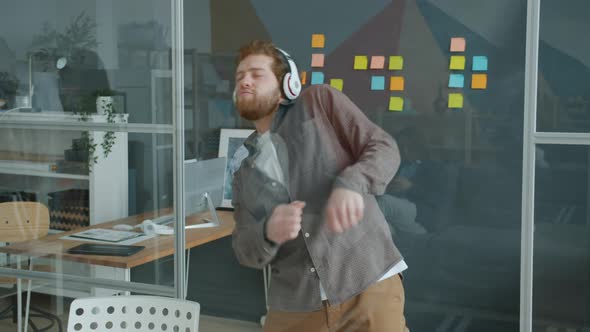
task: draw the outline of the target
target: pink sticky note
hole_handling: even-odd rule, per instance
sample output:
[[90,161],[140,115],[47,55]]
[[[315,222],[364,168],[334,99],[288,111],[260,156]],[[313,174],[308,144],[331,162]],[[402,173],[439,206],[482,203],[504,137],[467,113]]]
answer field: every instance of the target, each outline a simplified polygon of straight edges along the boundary
[[324,54],[312,54],[312,58],[311,65],[313,67],[324,67],[324,61],[325,57]]
[[372,56],[371,58],[370,69],[384,69],[385,59],[385,57],[383,56]]
[[465,52],[466,47],[466,43],[465,38],[459,37],[453,37],[452,39],[451,37],[451,42],[450,51],[453,52]]

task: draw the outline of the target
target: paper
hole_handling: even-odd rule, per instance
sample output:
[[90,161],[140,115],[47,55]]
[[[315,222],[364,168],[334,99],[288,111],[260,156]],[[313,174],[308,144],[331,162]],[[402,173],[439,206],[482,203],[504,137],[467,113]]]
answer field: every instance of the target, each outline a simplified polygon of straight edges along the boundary
[[472,65],[472,71],[487,71],[488,67],[488,61],[487,56],[473,56]]
[[471,88],[474,89],[486,89],[487,87],[487,74],[474,74],[472,75]]
[[145,235],[143,233],[128,231],[123,231],[108,229],[99,228],[95,228],[69,235],[72,237],[88,239],[101,241],[112,242],[118,242]]
[[390,90],[393,91],[403,91],[404,89],[404,77],[400,76],[392,76],[390,79]]
[[448,104],[448,108],[463,108],[463,95],[459,93],[450,93],[449,95]]
[[389,70],[402,70],[403,68],[403,57],[401,56],[390,56],[389,59]]
[[385,88],[385,77],[383,76],[372,76],[371,79],[371,90],[384,90]]
[[307,77],[307,73],[306,71],[302,71],[300,74],[300,81],[302,85],[305,85],[306,83]]
[[368,60],[367,56],[355,56],[354,59],[354,69],[357,70],[366,70],[368,65]]
[[384,69],[385,59],[385,57],[383,56],[372,56],[371,59],[370,69]]
[[324,54],[312,54],[311,68],[312,67],[324,67],[324,58],[325,58]]
[[343,80],[341,79],[331,79],[330,81],[330,85],[336,89],[340,91],[344,90],[343,89]]
[[465,52],[466,44],[465,38],[459,37],[452,37],[451,40],[450,51],[453,52]]
[[324,82],[324,76],[323,72],[312,72],[311,75],[311,83],[312,85],[319,84],[323,84]]
[[451,56],[450,60],[450,64],[449,68],[452,70],[464,70],[465,68],[465,56]]
[[449,79],[448,87],[453,88],[463,88],[464,86],[464,75],[462,74],[450,74]]
[[403,109],[403,107],[404,101],[402,97],[390,97],[389,107],[389,111],[402,111]]
[[325,46],[325,38],[324,34],[312,34],[312,48],[324,48]]

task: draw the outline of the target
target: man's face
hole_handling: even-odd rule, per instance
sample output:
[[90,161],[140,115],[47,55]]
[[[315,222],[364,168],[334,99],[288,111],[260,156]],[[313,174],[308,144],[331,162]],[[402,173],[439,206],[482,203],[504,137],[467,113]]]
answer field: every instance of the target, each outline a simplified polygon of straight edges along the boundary
[[280,102],[281,98],[278,81],[271,68],[273,59],[266,55],[249,55],[239,63],[236,73],[236,106],[241,116],[247,120],[255,121],[271,114],[277,107]]

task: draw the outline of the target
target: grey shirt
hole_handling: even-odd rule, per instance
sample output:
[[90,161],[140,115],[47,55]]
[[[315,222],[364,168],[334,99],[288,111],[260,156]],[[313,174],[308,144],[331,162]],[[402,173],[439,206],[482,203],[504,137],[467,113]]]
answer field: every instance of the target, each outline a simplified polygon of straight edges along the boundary
[[[233,184],[233,202],[236,227],[233,236],[233,247],[239,262],[246,266],[261,268],[270,263],[272,267],[269,295],[269,305],[271,309],[285,311],[313,311],[321,308],[319,284],[323,285],[329,302],[333,304],[341,303],[361,292],[376,281],[402,258],[392,240],[388,227],[373,195],[382,194],[398,168],[400,160],[397,146],[391,136],[374,124],[344,95],[337,90],[325,85],[316,85],[305,89],[295,104],[280,108],[274,116],[270,133],[284,177],[284,185],[269,177],[255,166],[255,160],[260,152],[257,148],[258,135],[254,133],[244,142],[249,154],[235,174]],[[334,187],[343,187],[361,193],[365,203],[364,217],[357,226],[339,234],[328,231],[325,225],[323,213],[326,201]],[[275,207],[296,200],[306,201],[303,213],[302,230],[297,238],[275,247],[263,239],[265,221],[270,217]]]

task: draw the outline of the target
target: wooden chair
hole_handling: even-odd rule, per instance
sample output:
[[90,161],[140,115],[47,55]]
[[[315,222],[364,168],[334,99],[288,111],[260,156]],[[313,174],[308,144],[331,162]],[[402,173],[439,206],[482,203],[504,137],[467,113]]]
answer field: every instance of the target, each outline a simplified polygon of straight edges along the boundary
[[[47,235],[50,221],[48,208],[42,204],[37,202],[22,202],[8,202],[0,203],[0,242],[12,243],[28,241],[40,238]],[[60,320],[57,316],[39,309],[30,306],[30,298],[32,281],[28,279],[27,292],[27,299],[24,324],[26,332],[30,317],[40,317],[50,320],[50,325],[44,328],[40,329],[31,321],[30,322],[34,331],[45,331],[51,328],[57,323],[59,331],[62,332],[62,325]],[[17,297],[17,306],[13,303],[7,308],[0,312],[0,318],[7,318],[11,317],[17,320],[19,330],[21,327],[21,317],[22,311],[20,297],[21,297],[20,280],[12,277],[0,277],[0,283],[7,283],[14,284]],[[7,256],[7,265],[18,269],[25,268],[37,271],[51,271],[50,267],[44,266],[36,266],[33,269],[33,259],[29,257],[27,265],[21,266],[20,256],[16,258],[16,265],[10,263],[11,257]],[[36,313],[32,315],[29,315],[30,310]],[[14,291],[12,293],[8,295],[14,295]]]
[[200,309],[199,303],[187,300],[157,296],[150,296],[133,295],[129,296],[94,297],[76,299],[70,304],[67,332],[124,331],[149,332],[164,331],[189,332],[198,332]]

